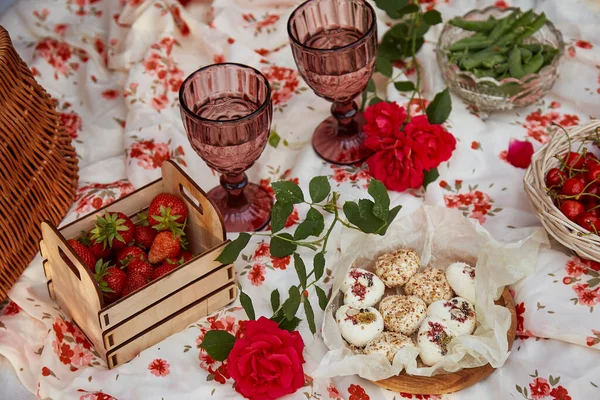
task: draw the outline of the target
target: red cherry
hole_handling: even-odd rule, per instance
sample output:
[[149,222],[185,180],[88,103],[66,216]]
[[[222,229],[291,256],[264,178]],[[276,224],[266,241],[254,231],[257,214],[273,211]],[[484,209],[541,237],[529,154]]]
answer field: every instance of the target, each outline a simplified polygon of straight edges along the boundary
[[587,178],[587,174],[585,173],[580,173],[574,176],[574,178],[576,178],[580,180],[583,183],[584,187],[590,182]]
[[590,167],[587,173],[587,178],[590,182],[597,181],[600,179],[600,164],[595,164],[594,166]]
[[598,162],[598,157],[594,154],[588,151],[588,152],[585,153],[584,157],[586,161],[589,160],[597,160]]
[[590,202],[596,202],[600,197],[600,185],[593,183],[585,189],[584,193],[581,194],[581,200],[585,202],[585,201]]
[[563,160],[567,167],[572,168],[579,169],[583,166],[585,161],[584,156],[579,153],[575,152],[570,152],[570,153],[563,155]]
[[586,202],[588,203],[584,203],[584,207],[587,213],[589,213],[595,216],[600,218],[600,208],[594,208],[598,206],[599,205],[595,202]]
[[570,220],[575,221],[578,216],[585,212],[584,207],[580,202],[572,200],[565,200],[560,207],[561,212]]
[[587,212],[584,212],[577,217],[577,223],[584,228],[592,232],[597,232],[600,227],[600,219],[592,214]]
[[562,185],[565,180],[567,180],[567,174],[563,171],[557,168],[552,168],[547,172],[546,177],[546,185],[549,187],[557,186]]
[[580,194],[584,189],[585,185],[579,178],[575,177],[573,178],[567,179],[563,185],[561,192],[566,195],[570,196]]

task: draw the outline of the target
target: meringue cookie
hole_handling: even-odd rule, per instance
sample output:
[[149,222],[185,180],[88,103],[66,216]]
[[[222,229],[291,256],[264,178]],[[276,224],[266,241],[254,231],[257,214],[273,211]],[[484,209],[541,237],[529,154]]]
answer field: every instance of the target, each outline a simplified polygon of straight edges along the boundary
[[421,299],[415,296],[392,295],[384,298],[379,305],[379,310],[383,318],[385,328],[390,331],[397,332],[407,335],[411,335],[412,333],[416,332],[426,316],[427,305]]
[[414,251],[410,249],[400,249],[392,253],[387,253],[379,257],[375,264],[375,272],[380,277],[387,287],[395,287],[404,285],[418,270],[420,266],[420,259],[418,254]]
[[476,297],[475,290],[475,268],[463,262],[455,262],[447,267],[446,274],[448,282],[457,295],[467,300],[473,304],[475,304]]
[[383,331],[384,326],[381,314],[374,307],[357,308],[347,305],[343,305],[336,311],[336,319],[342,336],[349,344],[359,347],[364,347],[370,341]]
[[438,300],[448,300],[453,297],[453,293],[452,289],[448,283],[445,273],[439,269],[430,267],[421,272],[416,274],[405,284],[404,289],[407,294],[416,296],[420,298],[428,305]]
[[392,363],[396,354],[401,348],[409,346],[416,346],[412,340],[412,339],[400,333],[392,332],[383,332],[367,344],[364,351],[364,354],[369,354],[380,353],[387,357],[390,363]]
[[342,286],[342,291],[345,292],[344,297],[344,304],[350,305],[358,308],[365,307],[369,307],[374,305],[380,300],[384,293],[385,289],[384,283],[374,273],[358,268],[353,268],[348,273]]
[[459,335],[471,335],[475,329],[477,321],[474,306],[464,298],[456,297],[449,300],[440,300],[433,303],[427,308],[427,316],[445,322],[448,327]]
[[424,321],[419,330],[417,337],[417,344],[420,349],[420,353],[419,356],[424,364],[428,366],[436,365],[449,351],[449,345],[452,339],[457,336],[443,321],[429,317],[427,317]]

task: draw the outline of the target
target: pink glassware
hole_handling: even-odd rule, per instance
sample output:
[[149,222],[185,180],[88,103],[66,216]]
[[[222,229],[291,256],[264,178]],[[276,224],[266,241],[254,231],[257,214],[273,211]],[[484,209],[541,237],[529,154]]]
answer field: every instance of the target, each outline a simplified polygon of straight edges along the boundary
[[245,171],[259,158],[265,147],[269,136],[272,114],[271,90],[267,79],[256,69],[241,64],[226,63],[210,65],[200,69],[188,76],[180,88],[179,95],[182,117],[189,141],[200,157],[213,169],[221,173],[220,185],[208,192],[208,196],[216,203],[223,217],[227,231],[233,232],[255,231],[263,228],[269,223],[272,206],[272,198],[266,190],[257,184],[249,183]]
[[293,11],[288,21],[288,33],[294,58],[301,75],[317,95],[333,103],[331,109],[332,116],[324,120],[315,130],[312,141],[315,150],[324,160],[338,164],[353,164],[364,160],[373,153],[363,145],[364,134],[362,130],[365,120],[354,100],[366,87],[373,72],[377,55],[377,32],[375,10],[364,0],[308,0]]

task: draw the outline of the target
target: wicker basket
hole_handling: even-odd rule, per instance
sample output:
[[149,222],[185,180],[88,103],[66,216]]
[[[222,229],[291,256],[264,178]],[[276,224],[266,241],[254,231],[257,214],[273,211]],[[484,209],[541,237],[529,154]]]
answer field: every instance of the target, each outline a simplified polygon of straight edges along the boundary
[[533,155],[531,164],[527,170],[524,179],[524,187],[536,215],[550,235],[562,244],[582,257],[600,262],[600,236],[591,233],[566,217],[553,202],[550,196],[546,194],[545,175],[548,170],[560,166],[560,161],[554,156],[564,154],[569,151],[570,147],[574,150],[583,142],[598,137],[595,130],[600,128],[600,120],[594,120],[587,124],[570,130],[568,136],[561,131],[556,133],[551,140]]
[[0,26],[0,191],[1,195],[0,202],[0,299],[4,298],[11,287],[38,251],[38,243],[41,238],[41,222],[47,219],[57,224],[61,220],[72,203],[77,185],[77,157],[69,136],[62,127],[52,99],[35,80],[27,66],[15,51],[7,31]]

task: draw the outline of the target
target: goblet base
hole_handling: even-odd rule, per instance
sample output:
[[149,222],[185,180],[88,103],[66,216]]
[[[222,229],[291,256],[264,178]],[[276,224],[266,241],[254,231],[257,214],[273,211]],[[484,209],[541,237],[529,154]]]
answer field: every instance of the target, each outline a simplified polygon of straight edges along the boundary
[[272,205],[272,198],[268,192],[262,187],[253,183],[247,183],[243,190],[243,196],[239,202],[239,206],[232,206],[229,192],[221,186],[216,187],[208,192],[208,197],[215,203],[222,215],[227,232],[249,232],[262,230],[267,226],[270,220]]
[[362,127],[366,122],[362,113],[358,112],[352,117],[352,121],[343,127],[336,118],[332,116],[327,118],[317,127],[313,134],[312,141],[313,148],[320,157],[329,162],[334,164],[347,165],[358,163],[363,161],[373,154],[372,150],[366,147],[363,142],[365,136],[362,131]]

